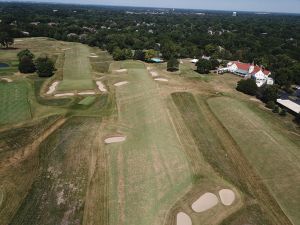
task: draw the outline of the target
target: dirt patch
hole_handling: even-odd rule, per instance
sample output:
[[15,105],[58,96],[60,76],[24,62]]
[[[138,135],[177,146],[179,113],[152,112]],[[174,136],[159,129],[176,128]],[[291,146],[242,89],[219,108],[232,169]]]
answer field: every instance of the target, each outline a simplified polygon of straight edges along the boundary
[[9,83],[13,82],[14,81],[8,78],[2,78],[0,79]]
[[113,136],[115,137],[110,137],[105,139],[104,142],[107,144],[122,142],[126,140],[126,137],[124,136]]
[[162,78],[157,78],[153,80],[157,81],[168,82],[168,79]]
[[49,89],[46,94],[48,95],[53,94],[56,89],[56,88],[59,83],[59,81],[56,81],[52,83],[52,84],[49,88]]
[[95,91],[86,91],[84,92],[79,92],[78,95],[95,95]]
[[123,81],[121,82],[116,83],[113,85],[117,87],[130,83],[126,81]]
[[158,73],[154,71],[150,71],[151,76],[154,77],[158,77]]
[[58,97],[62,97],[69,96],[73,96],[76,94],[72,93],[62,93],[60,94],[56,94],[53,96]]
[[57,193],[57,205],[60,205],[64,203],[65,202],[64,195],[64,190],[60,191],[62,192]]
[[65,48],[63,49],[61,50],[63,51],[70,50],[72,48]]
[[208,210],[217,205],[219,200],[215,194],[211,193],[208,192],[203,195],[197,200],[192,204],[192,209],[196,212],[203,212]]
[[96,83],[98,87],[98,89],[102,92],[107,92],[107,90],[103,83],[100,81],[96,81]]
[[232,205],[235,199],[235,194],[232,190],[228,189],[223,189],[219,191],[219,195],[222,203],[223,204],[227,206],[228,206]]
[[179,225],[192,225],[192,221],[190,217],[190,216],[183,212],[179,212],[177,215],[177,220],[176,224]]

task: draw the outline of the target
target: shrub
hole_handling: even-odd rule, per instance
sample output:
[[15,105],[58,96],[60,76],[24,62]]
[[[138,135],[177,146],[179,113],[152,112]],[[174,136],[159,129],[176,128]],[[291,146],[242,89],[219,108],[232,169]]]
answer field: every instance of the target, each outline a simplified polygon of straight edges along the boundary
[[31,58],[27,56],[23,56],[20,60],[18,67],[20,72],[23,73],[34,73],[36,70],[36,68],[32,59],[33,58]]
[[179,61],[175,58],[171,58],[167,63],[167,70],[171,72],[178,71],[179,69]]
[[270,109],[274,109],[275,107],[275,102],[273,101],[269,101],[266,103],[266,107]]
[[275,105],[273,110],[271,111],[274,113],[279,113],[280,110],[279,109],[278,105]]
[[238,82],[236,90],[237,89],[239,91],[249,95],[254,95],[252,96],[256,95],[256,93],[258,89],[258,88],[255,81],[251,79],[249,79],[245,80],[243,79]]
[[285,109],[282,109],[279,114],[281,116],[286,116],[287,114],[287,113]]

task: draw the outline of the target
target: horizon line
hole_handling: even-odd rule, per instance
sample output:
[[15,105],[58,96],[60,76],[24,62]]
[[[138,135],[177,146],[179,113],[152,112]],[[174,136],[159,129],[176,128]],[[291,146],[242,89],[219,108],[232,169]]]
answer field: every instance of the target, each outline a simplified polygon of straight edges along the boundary
[[0,3],[15,3],[28,4],[28,3],[35,4],[43,4],[60,5],[89,6],[100,6],[109,7],[138,8],[142,8],[163,9],[168,9],[183,10],[187,10],[212,11],[229,12],[256,13],[277,14],[289,14],[300,15],[300,12],[291,12],[281,11],[283,12],[275,11],[269,11],[241,10],[237,10],[231,9],[233,10],[225,9],[213,9],[193,8],[183,8],[173,7],[153,6],[143,6],[123,5],[106,4],[88,3],[74,3],[66,2],[68,3],[46,1],[44,2],[32,0],[28,1],[16,0],[0,0]]

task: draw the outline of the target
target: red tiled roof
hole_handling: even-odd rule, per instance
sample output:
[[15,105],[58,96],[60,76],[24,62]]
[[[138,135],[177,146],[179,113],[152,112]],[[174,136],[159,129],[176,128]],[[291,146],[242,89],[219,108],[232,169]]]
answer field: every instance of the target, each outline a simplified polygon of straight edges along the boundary
[[251,65],[251,64],[244,63],[237,61],[233,62],[237,65],[238,69],[248,71]]
[[253,76],[255,74],[261,70],[261,67],[257,66],[254,66],[254,68],[252,72],[251,73]]
[[266,70],[264,70],[263,73],[267,76],[268,76],[272,73],[270,71]]

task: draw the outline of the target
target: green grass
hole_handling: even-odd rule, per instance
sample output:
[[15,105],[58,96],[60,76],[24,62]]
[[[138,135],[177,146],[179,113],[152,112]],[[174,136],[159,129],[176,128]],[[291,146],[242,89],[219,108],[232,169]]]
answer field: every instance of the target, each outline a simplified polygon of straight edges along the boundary
[[122,143],[108,145],[110,178],[110,192],[109,196],[110,202],[109,208],[110,216],[110,224],[138,225],[157,224],[162,224],[166,214],[179,197],[188,189],[192,183],[192,175],[188,165],[187,159],[181,146],[168,116],[166,108],[163,101],[160,97],[157,85],[149,75],[145,68],[143,63],[133,61],[123,62],[122,68],[128,69],[128,78],[129,84],[117,88],[116,95],[119,111],[118,133],[121,133],[127,136],[127,140]]
[[86,97],[79,102],[78,104],[80,105],[89,106],[93,104],[95,102],[96,98],[95,96],[90,96]]
[[28,90],[31,86],[25,82],[14,82],[12,83],[0,83],[0,124],[5,124],[21,122],[27,120],[31,118],[31,109],[28,94]]
[[63,69],[63,80],[58,86],[57,91],[61,91],[82,90],[93,89],[95,88],[95,84],[92,78],[92,68],[90,64],[89,57],[90,51],[88,46],[80,44],[73,43],[70,50],[65,51],[65,57]]
[[273,125],[277,123],[276,118],[269,117],[266,112],[258,112],[258,110],[254,110],[246,104],[230,98],[222,97],[210,99],[208,102],[213,111],[232,136],[250,162],[262,178],[264,182],[285,213],[294,224],[300,224],[300,194],[299,190],[300,182],[300,175],[299,177],[300,166],[299,162],[300,158],[299,145],[279,129]]

